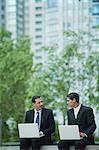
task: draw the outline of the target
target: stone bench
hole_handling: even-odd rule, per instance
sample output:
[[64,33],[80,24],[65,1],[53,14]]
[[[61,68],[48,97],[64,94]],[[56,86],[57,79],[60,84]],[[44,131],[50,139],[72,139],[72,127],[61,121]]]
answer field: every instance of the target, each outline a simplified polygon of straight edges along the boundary
[[[19,145],[15,146],[4,146],[0,147],[0,150],[20,150],[20,149]],[[41,150],[58,150],[58,146],[56,145],[45,145],[47,146],[43,146],[42,145]],[[85,150],[99,150],[99,145],[87,145]],[[74,146],[71,146],[69,150],[75,150]],[[31,150],[32,150],[32,148],[28,149]]]
[[[58,146],[56,145],[45,145],[47,146],[43,146],[42,145],[41,150],[58,150]],[[87,145],[85,149],[86,150],[99,150],[99,145]],[[74,146],[72,146],[71,145],[70,150],[75,150]]]

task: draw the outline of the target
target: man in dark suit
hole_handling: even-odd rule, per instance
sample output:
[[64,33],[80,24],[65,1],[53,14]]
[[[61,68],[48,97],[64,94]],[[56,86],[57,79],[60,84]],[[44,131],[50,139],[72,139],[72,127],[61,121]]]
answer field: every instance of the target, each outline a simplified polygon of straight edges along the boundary
[[83,106],[83,105],[79,103],[79,97],[78,93],[71,93],[67,95],[67,102],[69,107],[71,107],[71,109],[69,109],[67,113],[68,121],[68,125],[78,125],[81,139],[78,141],[73,141],[72,139],[72,141],[61,140],[58,145],[59,149],[60,150],[68,150],[70,145],[75,145],[75,149],[78,150],[83,150],[85,149],[85,145],[89,145],[94,144],[94,139],[93,134],[96,128],[95,119],[94,121],[94,116],[92,108],[85,106]]
[[54,131],[55,133],[55,123],[53,115],[52,110],[44,108],[43,107],[43,101],[41,97],[42,96],[33,96],[32,100],[33,108],[33,109],[26,112],[25,121],[25,123],[38,123],[39,131],[41,137],[37,139],[38,138],[28,139],[21,139],[20,142],[20,149],[23,150],[28,150],[28,149],[32,144],[32,149],[35,150],[39,150],[41,145],[51,144],[52,143],[51,139],[51,135]]

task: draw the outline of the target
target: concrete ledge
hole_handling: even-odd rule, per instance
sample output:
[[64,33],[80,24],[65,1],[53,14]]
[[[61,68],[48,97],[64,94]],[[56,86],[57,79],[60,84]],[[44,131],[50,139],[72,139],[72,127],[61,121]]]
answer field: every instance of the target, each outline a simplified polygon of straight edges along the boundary
[[[0,150],[20,150],[20,148],[17,144],[17,146],[4,146],[0,147]],[[47,146],[43,146],[42,145],[41,150],[58,150],[58,146],[56,145],[45,145]],[[87,145],[85,150],[99,150],[99,145]],[[69,150],[75,150],[74,147],[75,146],[71,146]],[[31,150],[32,150],[32,148],[28,149]]]
[[[43,146],[42,145],[41,150],[58,150],[58,146],[56,145],[45,145],[47,146]],[[85,149],[86,150],[99,150],[99,145],[87,145]],[[74,146],[72,146],[71,145],[70,150],[75,150]]]

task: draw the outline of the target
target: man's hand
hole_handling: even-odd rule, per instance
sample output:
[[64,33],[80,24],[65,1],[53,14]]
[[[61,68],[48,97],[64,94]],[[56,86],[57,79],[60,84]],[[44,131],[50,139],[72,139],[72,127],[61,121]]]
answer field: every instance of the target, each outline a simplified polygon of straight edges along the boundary
[[41,137],[45,136],[41,130],[39,133],[40,138]]
[[84,133],[82,131],[81,133],[80,131],[80,136],[81,138],[86,137],[88,136]]

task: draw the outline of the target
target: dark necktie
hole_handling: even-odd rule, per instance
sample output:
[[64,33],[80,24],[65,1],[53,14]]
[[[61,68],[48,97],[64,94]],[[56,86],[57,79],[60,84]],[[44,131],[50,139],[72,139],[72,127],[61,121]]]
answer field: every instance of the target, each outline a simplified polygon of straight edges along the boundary
[[37,112],[36,122],[38,125],[39,127],[39,112]]

